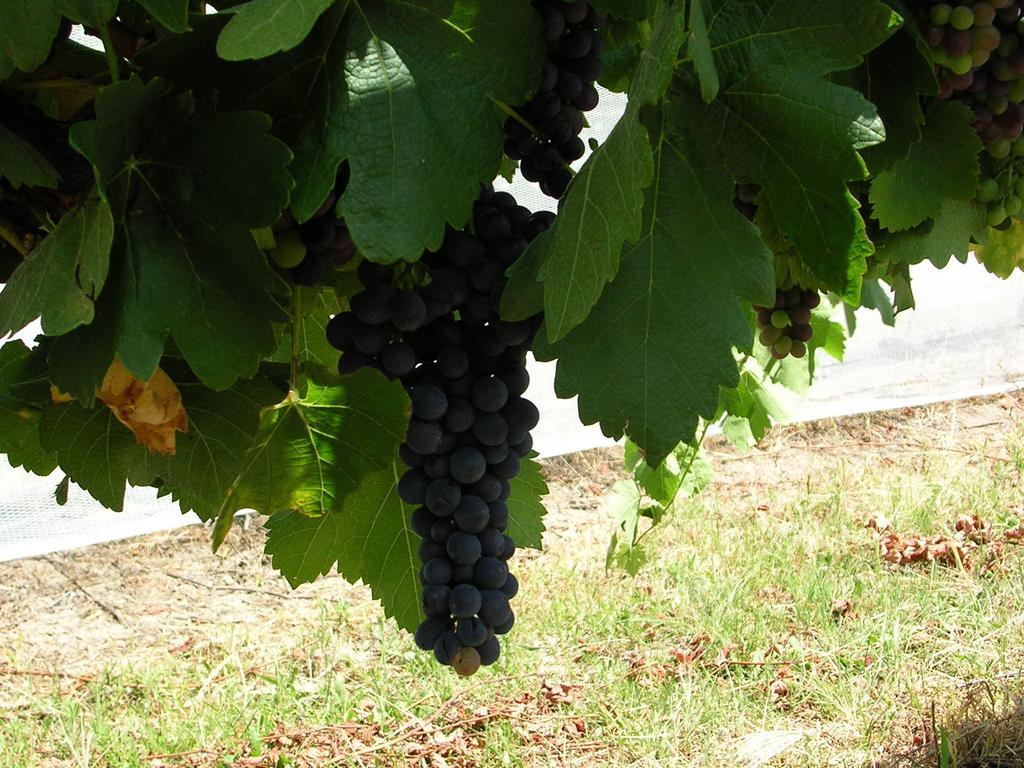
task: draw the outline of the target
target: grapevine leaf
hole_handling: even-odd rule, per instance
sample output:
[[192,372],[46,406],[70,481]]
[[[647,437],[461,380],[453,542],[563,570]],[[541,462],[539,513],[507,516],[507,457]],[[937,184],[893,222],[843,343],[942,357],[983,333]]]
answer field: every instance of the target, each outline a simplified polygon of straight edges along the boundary
[[76,21],[94,28],[106,25],[109,20],[115,16],[117,12],[118,0],[59,0],[59,4],[64,14]]
[[975,252],[977,260],[991,273],[1006,280],[1013,274],[1015,270],[1024,266],[1024,223],[1014,217],[1009,228],[1004,231],[992,229],[989,234],[987,242],[977,247]]
[[870,199],[874,206],[874,216],[884,228],[894,232],[909,229],[939,214],[945,199],[969,201],[977,188],[980,169],[978,157],[983,146],[972,123],[977,119],[969,106],[948,101],[937,101],[929,109],[920,140],[912,145],[907,156],[879,175],[871,186]]
[[[864,149],[861,153],[873,173],[885,170],[906,156],[911,146],[921,138],[921,128],[926,120],[921,104],[922,97],[935,95],[938,91],[938,85],[929,51],[913,24],[909,22],[895,35],[869,54],[860,67],[836,74],[834,81],[857,89],[876,106],[885,128],[886,140],[882,143]],[[899,77],[893,77],[893,73],[899,73]]]
[[679,127],[702,137],[698,151],[719,156],[737,180],[761,184],[763,204],[769,205],[780,228],[821,283],[855,301],[868,254],[873,251],[855,202],[842,180],[865,178],[866,168],[856,150],[882,142],[885,133],[873,105],[857,92],[827,81],[827,74],[859,65],[863,55],[884,41],[899,23],[899,18],[877,0],[798,0],[794,2],[705,0],[710,21],[709,32],[721,85],[717,100],[708,105],[698,96],[699,87],[682,79],[676,94],[679,108],[673,113]]
[[229,10],[235,15],[223,29],[217,43],[217,54],[228,60],[261,59],[278,52],[294,48],[306,38],[318,18],[333,4],[335,0],[252,0]]
[[166,98],[166,86],[158,79],[145,85],[135,76],[104,89],[96,99],[96,120],[77,123],[71,131],[72,144],[96,166],[101,192],[115,216],[115,234],[109,279],[96,312],[113,315],[85,329],[75,341],[78,348],[103,350],[112,343],[96,335],[115,329],[114,347],[125,366],[141,379],[147,379],[157,367],[169,333],[195,373],[211,388],[222,389],[255,373],[261,355],[277,349],[275,322],[286,319],[276,296],[287,288],[271,269],[250,230],[274,223],[287,201],[291,180],[286,170],[290,155],[286,146],[266,133],[271,123],[265,114],[250,112],[208,114],[193,111],[190,98]]
[[135,0],[149,12],[155,20],[167,29],[173,32],[185,32],[188,28],[188,0]]
[[269,514],[290,510],[313,518],[336,512],[367,475],[391,464],[404,435],[408,417],[408,400],[400,383],[387,381],[378,373],[365,370],[344,379],[344,386],[326,387],[309,380],[301,393],[293,392],[280,404],[264,411],[260,432],[245,458],[245,462],[219,512],[214,538],[214,549],[218,548],[230,528],[233,512],[248,507]]
[[[189,416],[188,432],[177,437],[177,453],[168,459],[161,476],[165,487],[184,509],[190,509],[205,521],[216,517],[244,463],[248,449],[253,443],[259,431],[261,411],[279,402],[280,390],[258,375],[255,379],[238,381],[230,390],[215,392],[193,380],[177,382],[184,406]],[[184,372],[170,367],[170,372],[180,374]]]
[[45,381],[45,356],[32,351],[20,341],[12,341],[0,346],[0,454],[6,454],[10,465],[41,475],[48,475],[56,466],[56,456],[42,447],[39,429],[41,414],[40,403],[32,402],[20,391],[30,382]]
[[235,109],[256,109],[272,115],[276,132],[296,153],[290,169],[297,183],[289,206],[300,222],[311,217],[333,187],[340,162],[349,160],[350,181],[337,206],[362,254],[375,262],[413,261],[442,242],[446,221],[461,227],[468,219],[481,182],[491,182],[501,168],[502,118],[494,103],[518,104],[531,97],[544,55],[539,16],[529,4],[490,0],[454,4],[447,0],[355,0],[329,8],[301,46],[259,61],[233,63],[209,58],[209,36],[219,34],[221,22],[216,15],[196,25],[196,33],[167,40],[137,59],[146,72],[165,75],[199,89],[219,88],[222,106]]
[[542,535],[546,528],[543,521],[546,511],[541,500],[548,492],[548,487],[541,473],[541,466],[531,458],[527,458],[522,461],[520,473],[511,481],[512,491],[507,503],[509,511],[509,524],[508,533],[520,548],[542,549]]
[[548,345],[539,333],[536,354],[542,360],[558,359],[555,389],[561,398],[579,395],[579,412],[584,423],[600,422],[605,435],[619,438],[624,432],[644,450],[653,467],[681,442],[692,442],[699,417],[713,418],[717,410],[720,387],[736,386],[738,373],[732,347],[751,348],[752,334],[741,299],[768,304],[775,288],[770,254],[755,228],[732,205],[733,187],[712,153],[706,152],[693,135],[671,136],[663,128],[656,143],[654,184],[647,190],[642,239],[626,251],[618,276],[606,289],[591,316],[560,342]]
[[59,179],[59,174],[31,143],[2,125],[0,125],[0,177],[7,179],[16,190],[24,185],[56,189]]
[[625,446],[625,461],[627,470],[632,471],[636,482],[647,496],[667,508],[681,492],[687,497],[695,495],[706,487],[711,478],[708,473],[709,465],[701,457],[697,448],[687,444],[679,444],[657,468],[649,465],[638,446],[627,440]]
[[7,78],[16,68],[26,72],[33,71],[43,64],[49,53],[60,24],[61,14],[56,0],[33,0],[33,2],[0,2],[0,79]]
[[607,284],[617,272],[624,242],[640,239],[644,189],[650,184],[653,172],[652,148],[646,130],[640,121],[640,108],[660,99],[667,88],[679,50],[685,38],[686,27],[681,4],[663,10],[655,21],[652,38],[633,80],[627,110],[603,146],[593,153],[573,182],[562,203],[550,237],[538,242],[534,247],[547,249],[540,258],[539,276],[544,286],[546,333],[552,342],[561,339],[588,316]]
[[933,221],[922,227],[898,233],[888,234],[877,241],[877,255],[880,260],[896,264],[913,265],[929,260],[936,268],[943,269],[952,257],[965,264],[968,258],[971,240],[978,237],[987,230],[986,210],[972,201],[945,200],[938,214]]
[[44,406],[40,429],[43,445],[48,450],[55,452],[61,468],[80,486],[108,509],[122,512],[126,483],[130,481],[134,485],[150,485],[166,467],[167,457],[150,455],[146,449],[138,444],[133,434],[119,422],[109,408],[100,404],[92,408],[87,408],[76,402],[60,404],[49,403]]
[[328,572],[337,563],[339,572],[352,583],[362,580],[381,603],[386,615],[395,618],[400,627],[413,632],[421,620],[418,543],[416,535],[409,526],[412,509],[403,503],[397,494],[398,467],[391,465],[365,476],[357,490],[334,509],[320,517],[311,518],[294,511],[278,512],[267,521],[268,535],[265,551],[271,555],[273,564],[293,586],[312,581]]
[[96,199],[65,215],[58,225],[16,270],[0,296],[0,336],[20,330],[41,315],[43,333],[54,336],[62,335],[79,326],[91,323],[94,316],[94,300],[102,288],[107,274],[114,227],[109,208],[104,201]]
[[896,314],[892,303],[886,291],[877,279],[865,279],[862,290],[862,307],[877,311],[884,325],[894,328]]
[[[342,311],[337,293],[331,289],[296,288],[299,297],[297,316],[290,321],[298,327],[292,329],[290,324],[289,328],[283,336],[281,347],[269,360],[273,362],[287,363],[291,360],[294,350],[300,362],[318,365],[327,370],[335,370],[341,353],[328,343],[326,335],[326,326],[332,316]],[[293,351],[293,341],[298,343]]]
[[56,452],[62,468],[97,500],[114,510],[121,511],[126,483],[149,485],[160,479],[162,490],[181,504],[183,510],[192,510],[205,520],[215,518],[242,469],[247,452],[259,432],[261,410],[276,404],[281,392],[260,377],[239,382],[229,390],[215,392],[196,382],[184,366],[172,362],[167,369],[176,376],[184,408],[188,415],[188,431],[176,436],[176,454],[169,456],[156,456],[150,453],[107,407],[100,405],[90,410],[77,403],[49,404],[44,408],[43,435],[46,445]]
[[689,24],[689,33],[687,45],[687,59],[692,62],[699,83],[702,96],[705,102],[710,102],[714,100],[719,92],[720,82],[714,60],[706,21],[704,13],[704,0],[691,0]]

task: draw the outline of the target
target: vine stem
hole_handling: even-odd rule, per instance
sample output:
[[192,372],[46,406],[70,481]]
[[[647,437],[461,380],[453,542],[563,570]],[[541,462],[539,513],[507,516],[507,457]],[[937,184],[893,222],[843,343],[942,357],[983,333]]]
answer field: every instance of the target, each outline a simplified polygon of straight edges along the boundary
[[[694,464],[699,454],[711,426],[711,422],[705,421],[700,436],[692,448],[688,462],[682,472],[679,485],[673,495],[668,504],[663,506],[667,511],[675,502],[683,483],[691,473]],[[638,535],[633,544],[634,548],[642,542],[644,538],[658,527],[657,525],[652,525]]]
[[109,26],[105,25],[101,25],[97,30],[103,45],[108,67],[112,81],[116,83],[120,80],[119,61],[117,56]]
[[11,246],[14,250],[20,254],[23,259],[28,258],[30,251],[24,245],[21,238],[11,223],[4,217],[0,215],[0,238]]
[[300,343],[298,315],[298,291],[302,289],[298,286],[294,286],[291,292],[290,300],[291,330],[290,389],[293,392],[297,392],[299,387],[300,365],[299,353]]

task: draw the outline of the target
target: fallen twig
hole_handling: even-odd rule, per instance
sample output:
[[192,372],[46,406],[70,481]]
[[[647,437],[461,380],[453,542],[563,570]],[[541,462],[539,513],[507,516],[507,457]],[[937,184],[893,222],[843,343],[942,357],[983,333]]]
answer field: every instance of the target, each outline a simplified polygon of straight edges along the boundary
[[67,571],[60,563],[49,557],[45,556],[42,559],[49,564],[70,582],[85,596],[102,610],[114,619],[119,624],[124,625],[125,623],[118,611],[98,598],[90,592],[79,582],[75,576]]

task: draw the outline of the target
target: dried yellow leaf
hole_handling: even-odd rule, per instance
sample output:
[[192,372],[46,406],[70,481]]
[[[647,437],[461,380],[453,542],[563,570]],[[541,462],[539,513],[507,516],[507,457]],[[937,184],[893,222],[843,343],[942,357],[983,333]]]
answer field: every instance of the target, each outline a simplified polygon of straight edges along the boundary
[[176,451],[176,432],[187,432],[188,424],[187,416],[178,388],[165,372],[158,368],[152,377],[144,382],[134,377],[116,357],[104,378],[98,396],[110,409],[121,423],[134,433],[139,444],[146,446],[151,453],[174,455]]

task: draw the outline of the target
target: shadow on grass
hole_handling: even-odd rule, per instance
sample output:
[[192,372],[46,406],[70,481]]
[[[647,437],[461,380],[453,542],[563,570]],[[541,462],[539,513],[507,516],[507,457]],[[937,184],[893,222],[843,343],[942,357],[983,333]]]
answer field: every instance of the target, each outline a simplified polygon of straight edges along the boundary
[[931,721],[923,731],[923,744],[876,763],[874,768],[1024,768],[1024,672],[1019,672],[1013,678],[973,683],[963,688],[963,698],[958,704],[951,699],[944,709],[937,708]]

